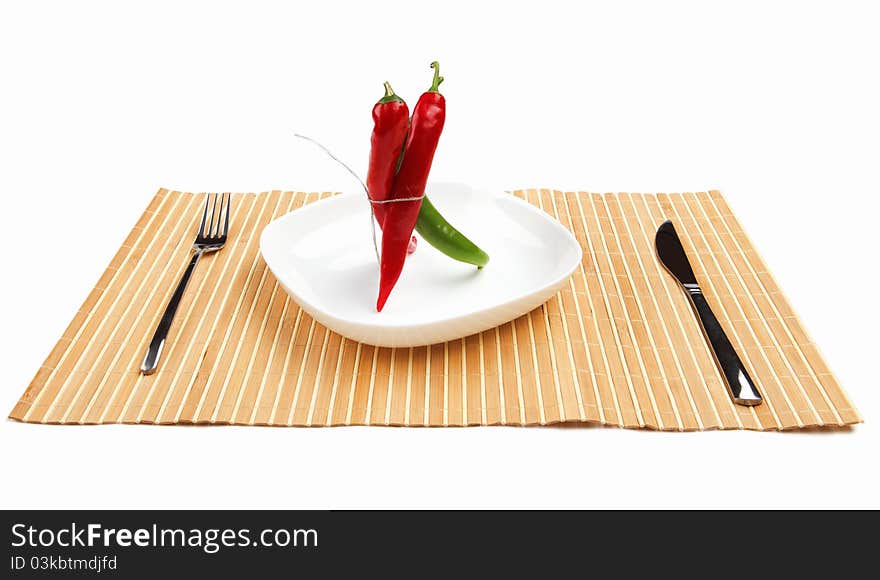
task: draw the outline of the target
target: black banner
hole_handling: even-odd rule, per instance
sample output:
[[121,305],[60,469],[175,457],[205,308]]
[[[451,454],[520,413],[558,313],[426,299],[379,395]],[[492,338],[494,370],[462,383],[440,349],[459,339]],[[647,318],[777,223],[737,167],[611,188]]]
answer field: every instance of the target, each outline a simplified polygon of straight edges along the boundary
[[[742,512],[454,512],[184,511],[19,511],[3,513],[6,578],[93,577],[137,578],[186,573],[256,576],[310,574],[324,576],[355,575],[402,577],[449,575],[470,576],[477,572],[545,575],[565,570],[586,571],[612,564],[625,573],[671,571],[683,566],[691,569],[702,561],[722,563],[726,569],[769,556],[794,566],[808,554],[813,571],[837,553],[846,554],[847,562],[868,554],[871,535],[850,532],[867,526],[845,526],[842,518],[866,520],[874,514],[822,514],[822,519],[837,520],[817,526],[818,514]],[[776,524],[765,528],[768,514]]]

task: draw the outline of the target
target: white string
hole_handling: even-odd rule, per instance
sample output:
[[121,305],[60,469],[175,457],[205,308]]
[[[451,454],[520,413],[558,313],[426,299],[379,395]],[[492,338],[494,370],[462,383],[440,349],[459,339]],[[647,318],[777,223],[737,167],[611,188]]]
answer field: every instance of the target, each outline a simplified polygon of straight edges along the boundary
[[403,202],[414,201],[421,201],[424,197],[424,193],[423,195],[413,197],[399,198],[384,200],[374,200],[370,199],[371,204],[376,204],[380,205],[383,204]]
[[376,224],[375,213],[373,209],[373,204],[378,204],[382,205],[386,204],[404,202],[421,201],[424,197],[424,191],[420,196],[382,200],[373,200],[370,196],[367,186],[354,170],[336,156],[324,145],[312,138],[298,133],[294,133],[295,137],[308,141],[321,149],[332,159],[348,171],[359,183],[363,189],[370,204],[370,220],[373,244],[377,262],[381,264],[381,259],[378,247],[376,232]]

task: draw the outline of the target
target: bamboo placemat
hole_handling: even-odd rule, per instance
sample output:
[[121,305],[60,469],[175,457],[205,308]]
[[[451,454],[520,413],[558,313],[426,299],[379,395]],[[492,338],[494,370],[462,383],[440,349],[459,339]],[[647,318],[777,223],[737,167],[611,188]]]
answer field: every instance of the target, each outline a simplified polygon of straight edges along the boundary
[[[51,423],[204,423],[274,425],[533,425],[566,421],[669,430],[733,429],[773,430],[815,426],[844,426],[862,421],[719,192],[675,194],[597,194],[535,190],[513,192],[551,214],[576,235],[584,250],[583,262],[562,290],[543,306],[501,327],[448,343],[409,349],[378,348],[349,341],[318,324],[289,300],[261,259],[258,247],[261,228],[275,217],[330,194],[279,192],[234,195],[229,243],[222,252],[205,257],[195,273],[176,318],[159,372],[146,378],[137,371],[146,346],[186,261],[204,199],[199,195],[163,190],[159,191],[9,416],[20,421]],[[656,260],[652,243],[656,227],[665,219],[673,219],[711,305],[765,397],[764,405],[748,408],[732,405],[684,294]]]

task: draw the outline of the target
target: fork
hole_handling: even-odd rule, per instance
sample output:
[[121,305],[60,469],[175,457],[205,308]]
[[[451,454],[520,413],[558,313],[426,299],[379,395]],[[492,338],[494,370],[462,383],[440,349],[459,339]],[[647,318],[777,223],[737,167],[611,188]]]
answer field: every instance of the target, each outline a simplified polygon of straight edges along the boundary
[[227,194],[208,194],[198,234],[192,248],[194,253],[175,290],[155,331],[140,369],[143,374],[148,375],[156,372],[165,342],[174,317],[195,267],[202,255],[220,250],[226,243],[229,226],[230,200],[231,195]]

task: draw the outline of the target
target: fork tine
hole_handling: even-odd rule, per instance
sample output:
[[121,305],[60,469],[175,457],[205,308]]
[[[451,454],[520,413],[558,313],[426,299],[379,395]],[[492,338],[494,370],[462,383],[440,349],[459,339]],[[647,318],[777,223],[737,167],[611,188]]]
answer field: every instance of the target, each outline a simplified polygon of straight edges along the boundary
[[212,222],[212,226],[211,237],[216,239],[219,235],[219,231],[223,214],[224,204],[224,193],[216,194],[219,201],[219,206],[216,217],[216,221]]
[[225,215],[223,229],[220,235],[225,238],[228,234],[229,228],[229,217],[231,206],[231,193],[227,192],[225,202]]
[[205,233],[206,237],[213,237],[213,233],[215,229],[215,225],[219,220],[217,213],[217,204],[218,194],[214,193],[216,194],[212,194],[213,198],[213,204],[210,223],[207,232]]
[[199,228],[199,235],[204,235],[205,227],[211,200],[210,193],[207,197],[203,214],[201,222]]

